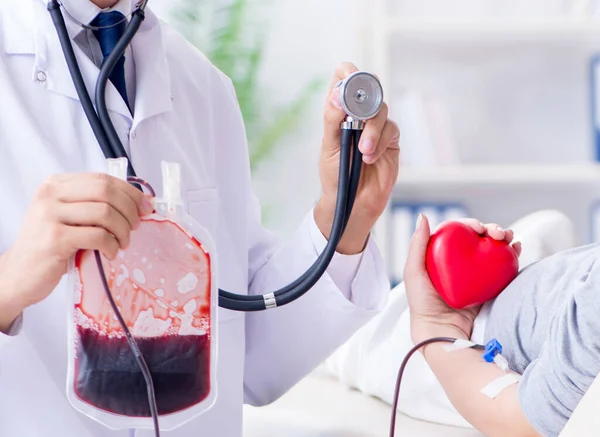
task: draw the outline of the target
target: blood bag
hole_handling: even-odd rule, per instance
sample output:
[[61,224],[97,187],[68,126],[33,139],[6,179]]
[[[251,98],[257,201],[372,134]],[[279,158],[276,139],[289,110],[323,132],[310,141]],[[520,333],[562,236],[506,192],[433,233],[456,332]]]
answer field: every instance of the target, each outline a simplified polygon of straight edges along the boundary
[[[207,230],[188,215],[181,200],[180,168],[177,164],[163,162],[163,198],[154,198],[155,212],[141,219],[140,227],[132,232],[130,245],[112,261],[100,256],[104,275],[113,300],[151,375],[155,404],[161,430],[170,430],[182,425],[212,407],[216,399],[216,363],[218,291],[216,277],[216,255],[212,239]],[[67,394],[70,403],[78,411],[112,429],[153,428],[152,405],[142,367],[137,359],[107,294],[95,251],[79,251],[71,262],[69,274],[73,288],[73,297],[69,312],[69,360]],[[109,160],[110,174],[126,179],[127,159]]]

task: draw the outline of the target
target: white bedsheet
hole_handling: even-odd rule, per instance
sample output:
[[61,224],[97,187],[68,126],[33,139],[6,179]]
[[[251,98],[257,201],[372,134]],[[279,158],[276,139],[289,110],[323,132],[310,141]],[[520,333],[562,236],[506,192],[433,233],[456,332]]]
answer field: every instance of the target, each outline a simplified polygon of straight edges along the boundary
[[[265,407],[255,407],[245,406],[244,411],[244,437],[383,437],[389,435],[391,407],[383,402],[346,387],[330,376],[316,372],[303,380],[279,400]],[[398,413],[396,417],[396,437],[484,437],[481,433],[473,429],[446,426],[417,420]]]

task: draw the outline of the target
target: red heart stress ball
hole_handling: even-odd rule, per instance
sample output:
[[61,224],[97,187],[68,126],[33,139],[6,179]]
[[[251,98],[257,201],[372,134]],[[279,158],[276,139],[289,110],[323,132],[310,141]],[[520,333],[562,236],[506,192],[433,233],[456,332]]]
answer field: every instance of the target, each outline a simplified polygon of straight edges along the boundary
[[480,235],[469,226],[460,222],[453,221],[443,225],[430,237],[426,259],[426,267],[433,285],[447,305],[455,309],[461,309],[480,305],[498,296],[502,291],[517,275],[519,266],[518,257],[514,249],[505,240],[499,241],[487,235]]

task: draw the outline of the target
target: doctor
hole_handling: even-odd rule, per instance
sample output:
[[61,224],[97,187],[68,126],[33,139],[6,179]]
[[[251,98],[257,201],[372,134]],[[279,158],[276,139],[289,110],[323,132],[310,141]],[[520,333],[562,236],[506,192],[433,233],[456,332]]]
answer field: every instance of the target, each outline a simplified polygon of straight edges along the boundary
[[[153,435],[146,431],[110,431],[70,408],[65,395],[67,363],[67,313],[70,289],[64,278],[67,260],[79,249],[97,249],[110,257],[129,242],[129,235],[148,206],[143,196],[124,182],[101,175],[106,162],[89,126],[72,82],[44,0],[1,0],[0,9],[0,325],[0,437],[124,437]],[[259,205],[250,188],[250,174],[243,121],[230,80],[177,34],[148,10],[146,20],[110,80],[107,102],[115,126],[139,175],[158,188],[161,159],[181,163],[188,211],[214,235],[220,261],[219,286],[234,293],[264,294],[290,282],[305,271],[325,245],[331,225],[336,196],[340,122],[345,118],[333,85],[357,69],[345,63],[336,71],[325,107],[325,125],[320,163],[322,194],[314,209],[308,213],[290,243],[283,245],[261,227]],[[249,314],[220,310],[218,400],[213,410],[167,435],[178,437],[239,437],[242,433],[242,404],[262,405],[272,402],[303,378],[385,305],[389,286],[380,254],[369,232],[385,207],[397,176],[399,131],[384,110],[367,125],[360,147],[364,154],[365,168],[353,214],[328,272],[316,286],[301,299],[285,307]],[[67,18],[68,29],[89,91],[93,94],[99,66],[112,48],[106,31],[89,31]],[[132,10],[131,0],[62,0],[65,9],[79,22],[96,26],[118,22]]]

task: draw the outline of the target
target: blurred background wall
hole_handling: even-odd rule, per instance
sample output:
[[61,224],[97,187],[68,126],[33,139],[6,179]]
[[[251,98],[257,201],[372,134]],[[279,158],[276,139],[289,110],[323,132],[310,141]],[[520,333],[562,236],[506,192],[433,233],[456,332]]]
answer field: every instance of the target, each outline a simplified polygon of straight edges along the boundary
[[[277,141],[277,145],[253,170],[255,189],[263,204],[266,225],[284,237],[292,233],[320,195],[318,163],[322,132],[322,113],[329,83],[336,67],[340,62],[349,61],[360,65],[358,38],[353,20],[353,9],[344,0],[305,0],[301,1],[279,0],[251,0],[243,2],[246,8],[244,15],[249,32],[253,37],[260,35],[265,36],[264,55],[259,70],[258,84],[261,90],[262,110],[268,118],[274,118],[279,109],[291,106],[308,87],[310,98],[298,115],[298,124],[289,128],[285,136]],[[172,17],[187,0],[152,0],[151,5],[161,18],[176,26],[180,23]],[[221,5],[231,3],[208,0],[198,0],[198,4],[206,5],[212,16],[218,18]]]
[[[381,76],[392,116],[399,124],[402,132],[400,177],[389,208],[375,232],[386,258],[393,282],[400,280],[408,241],[418,212],[427,212],[434,224],[460,216],[471,216],[506,226],[529,213],[546,209],[558,209],[573,221],[581,244],[600,240],[600,128],[599,94],[600,0],[303,0],[152,0],[151,6],[166,21],[186,33],[217,65],[233,75],[248,125],[253,161],[253,183],[263,205],[266,225],[285,237],[292,232],[319,196],[318,164],[324,100],[332,73],[339,62],[350,61]],[[264,37],[262,51],[254,52],[256,38]]]

